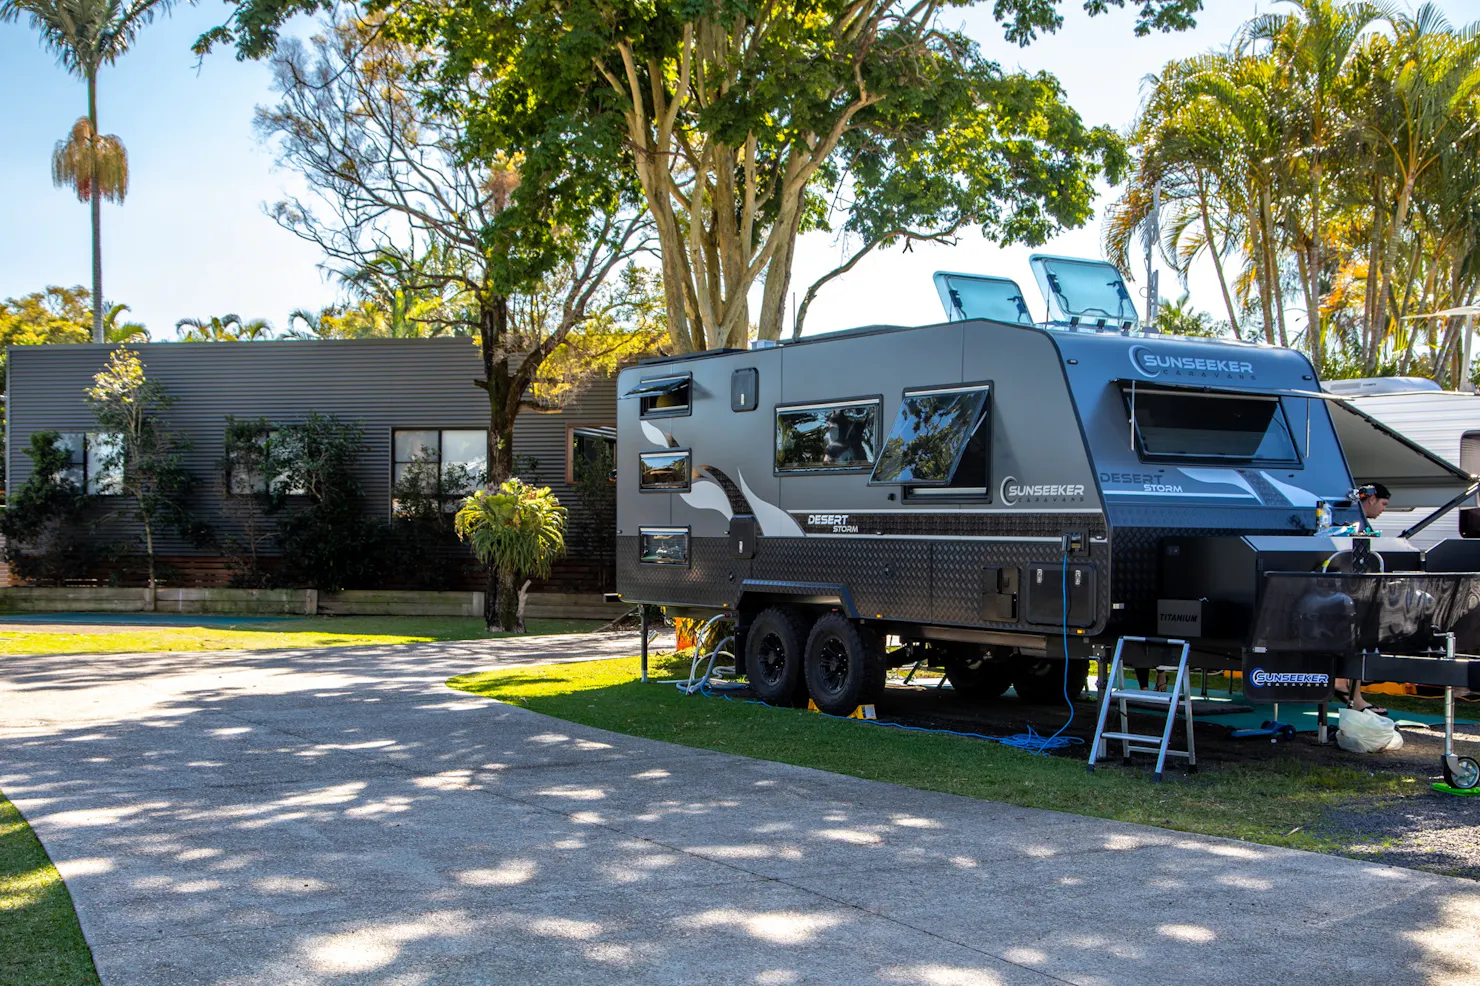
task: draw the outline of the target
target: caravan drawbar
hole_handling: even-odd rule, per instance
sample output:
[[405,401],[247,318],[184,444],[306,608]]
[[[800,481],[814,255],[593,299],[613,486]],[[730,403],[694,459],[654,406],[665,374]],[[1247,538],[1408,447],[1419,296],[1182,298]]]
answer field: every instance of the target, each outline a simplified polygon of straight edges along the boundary
[[[1266,614],[1263,588],[1272,572],[1320,573],[1355,540],[1317,535],[1320,515],[1329,508],[1337,523],[1359,516],[1348,494],[1358,482],[1386,481],[1396,506],[1438,505],[1463,491],[1472,479],[1321,392],[1310,363],[1299,352],[1261,345],[1153,335],[1140,331],[1120,276],[1107,264],[1035,256],[1034,269],[1048,302],[1049,322],[1033,323],[1015,283],[1001,278],[939,273],[935,281],[950,320],[920,327],[870,326],[745,350],[723,350],[645,361],[618,379],[617,586],[623,600],[662,605],[681,616],[735,615],[740,659],[752,690],[769,703],[813,700],[825,711],[844,714],[881,693],[887,667],[927,658],[943,667],[958,692],[1052,700],[1063,695],[1063,659],[1081,688],[1089,658],[1106,655],[1120,635],[1189,639],[1200,666],[1235,668],[1280,660],[1254,634],[1310,633],[1309,599]],[[1425,557],[1397,538],[1370,543],[1394,567],[1421,569]],[[1327,642],[1314,659],[1332,675],[1371,655]],[[1480,545],[1468,541],[1442,553],[1448,573],[1480,569]],[[1457,661],[1426,676],[1480,688],[1480,662]],[[1459,628],[1473,653],[1468,609],[1449,596],[1441,631]],[[1312,648],[1287,645],[1292,665],[1308,666]],[[1333,593],[1328,579],[1301,585],[1322,598]],[[1473,590],[1473,577],[1453,577],[1451,583]],[[886,653],[887,636],[906,645]]]

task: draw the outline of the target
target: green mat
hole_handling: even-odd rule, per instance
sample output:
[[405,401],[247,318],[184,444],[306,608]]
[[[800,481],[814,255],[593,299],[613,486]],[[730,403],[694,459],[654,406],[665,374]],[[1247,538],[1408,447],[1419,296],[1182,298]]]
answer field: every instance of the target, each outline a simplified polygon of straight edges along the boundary
[[[1251,712],[1207,715],[1193,714],[1196,722],[1220,725],[1235,729],[1259,728],[1264,721],[1274,718],[1273,706],[1259,705]],[[1279,703],[1279,721],[1294,726],[1297,732],[1315,732],[1318,728],[1318,708],[1315,704],[1292,703]],[[1444,720],[1442,715],[1391,710],[1389,717],[1399,726],[1442,726]],[[1334,729],[1339,723],[1339,706],[1328,707],[1328,723]],[[1474,724],[1473,720],[1456,718],[1456,724]]]

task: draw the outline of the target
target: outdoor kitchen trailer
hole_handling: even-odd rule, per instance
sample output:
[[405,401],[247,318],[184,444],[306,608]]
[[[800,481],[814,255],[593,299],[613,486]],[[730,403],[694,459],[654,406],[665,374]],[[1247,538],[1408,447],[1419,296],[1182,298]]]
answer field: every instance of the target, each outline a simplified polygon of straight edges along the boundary
[[[1316,535],[1318,502],[1332,505],[1337,523],[1358,516],[1348,493],[1357,482],[1381,480],[1393,489],[1393,506],[1438,506],[1465,489],[1471,478],[1320,391],[1311,364],[1298,352],[1266,346],[1141,334],[1119,277],[1108,264],[1034,257],[1052,324],[1033,324],[1015,284],[1004,279],[940,273],[935,279],[952,322],[916,327],[872,326],[763,347],[652,360],[623,372],[618,386],[618,589],[627,601],[661,604],[677,615],[735,614],[741,666],[756,694],[771,703],[814,699],[825,712],[846,713],[882,690],[886,667],[934,655],[959,692],[999,694],[1011,684],[1029,701],[1061,697],[1065,658],[1077,691],[1092,656],[1105,656],[1121,634],[1191,639],[1197,667],[1240,669],[1254,652],[1253,627],[1264,575],[1272,571],[1313,572],[1353,540]],[[1480,543],[1465,542],[1445,556],[1449,571],[1480,570]],[[1395,567],[1422,568],[1422,554],[1394,538],[1379,545]],[[1451,672],[1480,688],[1480,662]],[[910,646],[886,655],[889,634]]]

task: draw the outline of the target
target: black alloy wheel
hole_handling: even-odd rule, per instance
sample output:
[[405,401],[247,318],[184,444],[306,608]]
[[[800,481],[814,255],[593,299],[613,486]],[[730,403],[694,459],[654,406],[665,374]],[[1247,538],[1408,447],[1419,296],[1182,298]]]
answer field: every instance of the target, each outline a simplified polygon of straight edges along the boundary
[[806,644],[805,672],[807,691],[820,710],[831,715],[847,716],[861,705],[875,703],[884,691],[886,664],[883,642],[878,634],[854,622],[839,612],[832,612],[820,618],[813,627]]
[[744,668],[751,691],[762,701],[774,705],[791,706],[801,704],[805,696],[805,682],[803,670],[807,625],[802,615],[794,609],[779,606],[766,609],[757,616],[746,634]]
[[1000,697],[1013,683],[1018,664],[1011,652],[1004,649],[961,643],[933,645],[932,650],[938,646],[945,651],[942,660],[946,677],[955,693],[966,699],[988,700]]
[[[1014,689],[1021,700],[1035,704],[1062,704],[1065,699],[1065,668],[1063,659],[1020,657],[1015,662],[1016,668],[1013,680]],[[1088,659],[1074,659],[1068,661],[1067,676],[1067,693],[1071,700],[1078,699],[1085,689],[1089,666]]]

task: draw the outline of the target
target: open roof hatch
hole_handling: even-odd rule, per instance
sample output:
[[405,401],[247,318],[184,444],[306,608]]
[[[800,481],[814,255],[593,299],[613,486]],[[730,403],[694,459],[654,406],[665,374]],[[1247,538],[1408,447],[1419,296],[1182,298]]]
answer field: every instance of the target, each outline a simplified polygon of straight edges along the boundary
[[984,319],[1002,322],[1032,325],[1034,321],[1025,301],[1022,290],[1015,281],[1007,278],[950,272],[936,272],[933,279],[949,321],[961,321],[971,319]]
[[1035,254],[1028,259],[1047,304],[1049,323],[1064,326],[1129,331],[1138,327],[1139,319],[1121,274],[1114,266],[1106,262]]

